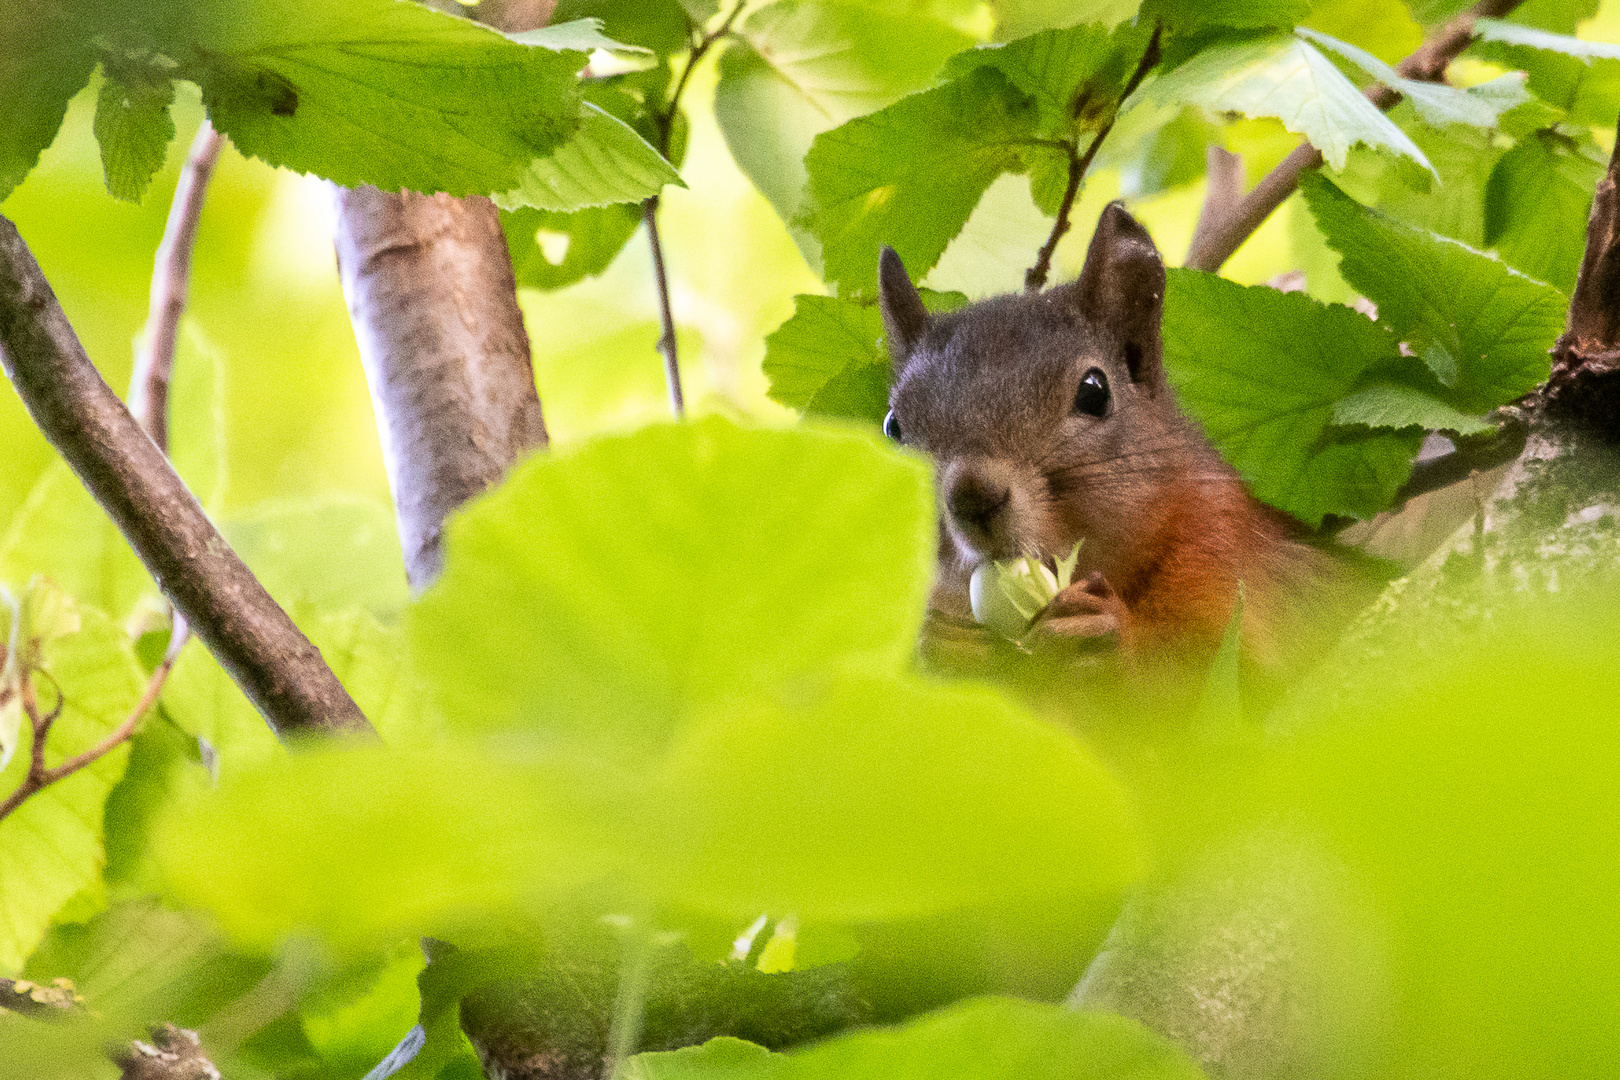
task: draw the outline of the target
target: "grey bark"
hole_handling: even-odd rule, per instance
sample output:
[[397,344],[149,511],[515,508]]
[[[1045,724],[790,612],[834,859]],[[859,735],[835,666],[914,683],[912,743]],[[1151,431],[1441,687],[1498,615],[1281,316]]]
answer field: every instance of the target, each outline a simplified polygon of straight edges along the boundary
[[[455,508],[499,481],[515,460],[548,442],[508,250],[496,207],[486,198],[387,192],[364,187],[334,190],[337,218],[334,234],[340,276],[372,398],[410,584],[418,593],[436,580],[443,567],[442,534],[445,519]],[[535,0],[480,4],[484,19],[502,30],[523,30],[543,24],[552,5]]]
[[117,526],[173,604],[280,737],[312,733],[372,733],[371,727],[320,655],[226,543],[166,459],[90,362],[38,265],[12,223],[0,217],[0,362],[35,422]]

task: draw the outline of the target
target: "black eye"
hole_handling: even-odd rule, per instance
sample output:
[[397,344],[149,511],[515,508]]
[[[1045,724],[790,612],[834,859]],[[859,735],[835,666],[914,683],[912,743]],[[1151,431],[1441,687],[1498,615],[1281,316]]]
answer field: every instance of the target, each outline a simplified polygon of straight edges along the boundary
[[897,442],[903,442],[903,432],[892,408],[886,414],[883,421],[883,432],[890,439]]
[[1074,400],[1073,411],[1078,414],[1084,414],[1099,418],[1105,416],[1108,410],[1111,395],[1105,373],[1097,368],[1090,368],[1082,377]]

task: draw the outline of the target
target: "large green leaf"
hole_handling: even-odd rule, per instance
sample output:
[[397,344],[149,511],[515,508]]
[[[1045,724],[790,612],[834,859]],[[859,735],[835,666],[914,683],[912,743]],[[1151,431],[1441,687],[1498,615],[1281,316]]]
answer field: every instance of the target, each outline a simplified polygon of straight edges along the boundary
[[116,30],[115,41],[144,36],[180,65],[176,73],[200,83],[211,120],[243,153],[347,185],[370,183],[388,190],[444,191],[457,195],[502,191],[516,187],[526,166],[563,145],[580,126],[580,100],[575,75],[585,61],[585,53],[521,45],[477,23],[397,0],[359,0],[341,5],[311,5],[291,0],[216,0],[158,13],[152,24]]
[[[432,672],[444,710],[459,725],[482,729],[512,725],[601,749],[648,750],[665,744],[689,707],[856,657],[897,671],[914,646],[932,564],[933,496],[925,468],[860,433],[748,431],[713,419],[693,425],[649,428],[633,437],[602,440],[561,457],[535,458],[517,468],[502,487],[450,522],[446,573],[410,612],[408,623],[423,672]],[[603,723],[604,702],[612,702],[614,723]]]
[[[892,363],[883,341],[883,324],[876,303],[807,295],[795,296],[795,314],[766,339],[765,373],[771,380],[770,398],[805,413],[879,421],[887,409]],[[925,305],[932,311],[950,311],[966,303],[965,295],[922,290]]]
[[1212,112],[1235,112],[1252,117],[1276,117],[1289,130],[1306,136],[1335,170],[1344,169],[1350,146],[1361,143],[1407,157],[1427,168],[1431,167],[1420,149],[1311,43],[1294,34],[1275,34],[1215,44],[1143,88],[1145,99],[1161,103],[1196,104]]
[[967,1001],[895,1028],[854,1032],[790,1054],[768,1054],[763,1048],[734,1039],[716,1039],[697,1048],[639,1055],[628,1063],[627,1080],[891,1080],[927,1080],[966,1077],[987,1080],[1196,1080],[1204,1075],[1166,1040],[1127,1018],[1014,999],[985,998]]
[[1429,365],[1446,388],[1444,398],[1463,412],[1477,414],[1511,401],[1545,380],[1551,367],[1548,351],[1564,324],[1565,299],[1557,290],[1525,277],[1499,261],[1452,240],[1416,230],[1358,204],[1318,176],[1302,184],[1308,202],[1330,245],[1343,254],[1340,270],[1345,279],[1378,305],[1379,317]]
[[[36,793],[0,823],[0,970],[15,974],[41,939],[53,916],[70,900],[85,890],[99,891],[104,860],[102,821],[107,794],[122,775],[130,751],[121,745],[92,764]],[[143,685],[129,640],[105,616],[90,608],[79,608],[80,630],[46,644],[43,660],[49,679],[34,677],[43,709],[50,710],[56,702],[52,681],[61,688],[63,709],[50,730],[45,752],[48,768],[94,747],[123,722],[139,698]],[[0,791],[9,796],[26,774],[30,754],[20,749],[0,775]]]
[[36,0],[22,0],[7,11],[5,34],[0,37],[0,100],[7,102],[6,122],[0,126],[0,201],[4,200],[33,168],[41,151],[50,145],[61,125],[70,99],[88,82],[97,57],[87,37],[68,23],[56,6]]
[[922,89],[949,56],[970,44],[972,39],[946,24],[918,13],[842,0],[785,0],[754,10],[736,29],[737,37],[722,56],[714,110],[734,159],[787,222],[801,215],[807,177],[803,161],[816,134],[890,104],[908,92]]
[[1012,85],[999,70],[986,66],[941,87],[906,98],[888,108],[817,136],[805,161],[814,207],[806,221],[823,245],[826,279],[843,295],[875,294],[878,256],[883,243],[894,245],[915,277],[927,274],[965,223],[984,191],[1002,172],[1019,169],[1033,145],[1039,114],[1035,102]]
[[1504,261],[1527,274],[1572,294],[1585,248],[1587,223],[1596,184],[1605,172],[1604,161],[1590,139],[1575,140],[1554,131],[1530,133],[1500,158],[1490,176],[1485,199],[1485,244],[1495,247]]
[[1396,341],[1389,331],[1348,307],[1322,304],[1300,293],[1282,293],[1266,287],[1242,287],[1212,275],[1172,269],[1166,294],[1164,326],[1165,364],[1179,398],[1229,460],[1249,479],[1257,496],[1307,522],[1317,523],[1328,513],[1365,518],[1383,509],[1407,475],[1420,438],[1417,433],[1331,428],[1334,406],[1353,391],[1370,369],[1397,356]]

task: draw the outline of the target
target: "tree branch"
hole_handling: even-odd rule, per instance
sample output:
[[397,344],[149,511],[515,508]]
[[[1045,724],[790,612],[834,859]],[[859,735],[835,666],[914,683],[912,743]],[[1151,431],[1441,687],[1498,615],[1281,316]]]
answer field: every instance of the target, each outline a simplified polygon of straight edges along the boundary
[[1077,153],[1078,144],[1064,144],[1069,156],[1069,167],[1067,183],[1051,233],[1039,251],[1034,265],[1026,273],[1025,292],[1035,293],[1044,287],[1057,244],[1071,227],[1069,216],[1083,179],[1104,140],[1117,120],[1120,106],[1137,88],[1148,72],[1159,61],[1162,25],[1157,25],[1154,30],[1145,53],[1121,93],[1108,120],[1099,130],[1083,155]]
[[[1308,142],[1301,143],[1225,216],[1207,203],[1183,266],[1215,272],[1297,188],[1301,174],[1322,164],[1322,154]],[[1474,40],[1474,19],[1481,17],[1500,17],[1512,11],[1523,0],[1481,0],[1468,11],[1454,18],[1440,32],[1396,66],[1399,74],[1408,79],[1437,82],[1442,80],[1447,66]],[[1366,89],[1365,94],[1379,108],[1386,111],[1400,100],[1399,92],[1376,83]],[[1210,226],[1205,229],[1204,217],[1210,217]]]
[[37,425],[117,525],[171,601],[280,737],[313,732],[370,733],[372,729],[318,652],[229,547],[164,457],[94,368],[28,248],[10,221],[0,216],[0,362]]
[[[337,216],[334,238],[341,280],[373,403],[409,582],[418,593],[438,578],[443,566],[442,533],[444,519],[464,502],[497,483],[520,457],[548,442],[510,256],[496,207],[486,198],[384,192],[370,186],[351,189],[333,188]],[[482,20],[506,32],[534,29],[548,18],[552,5],[521,0],[485,1],[471,11]]]
[[156,255],[146,332],[131,377],[128,399],[130,410],[161,451],[168,451],[168,398],[179,323],[187,301],[192,253],[206,190],[223,141],[206,117],[196,134],[173,197],[165,231]]
[[[656,194],[643,202],[643,218],[649,239],[661,320],[661,334],[656,347],[663,359],[672,413],[678,419],[684,415],[685,409],[678,359],[678,350],[665,262],[657,221],[660,198]],[[669,157],[675,121],[679,114],[680,99],[695,67],[718,41],[727,35],[746,4],[746,0],[738,0],[720,25],[697,41],[664,109],[655,115],[658,136],[656,149],[665,159]]]

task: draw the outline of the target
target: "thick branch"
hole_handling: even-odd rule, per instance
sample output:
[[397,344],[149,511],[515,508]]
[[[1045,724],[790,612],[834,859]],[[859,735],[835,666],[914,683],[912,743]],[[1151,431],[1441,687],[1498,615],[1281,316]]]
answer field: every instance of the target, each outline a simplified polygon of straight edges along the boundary
[[[1322,154],[1307,141],[1293,151],[1223,218],[1214,218],[1206,230],[1203,217],[1183,264],[1188,267],[1212,272],[1218,270],[1243,242],[1296,190],[1301,174],[1322,164]],[[1523,0],[1481,0],[1468,11],[1456,17],[1424,45],[1397,65],[1397,72],[1407,79],[1440,82],[1448,65],[1474,40],[1474,19],[1481,17],[1500,17],[1512,11]],[[1400,100],[1400,93],[1377,83],[1366,90],[1366,96],[1381,109],[1387,110]],[[1207,207],[1204,216],[1212,216]]]
[[[443,566],[442,528],[448,514],[498,481],[521,456],[548,443],[510,257],[496,207],[486,198],[384,192],[364,187],[333,190],[337,212],[334,239],[341,280],[372,398],[409,581],[418,593],[436,580]],[[480,3],[471,13],[508,33],[534,29],[549,17],[553,4],[531,0]]]
[[198,130],[177,185],[163,237],[156,256],[145,337],[132,372],[128,407],[161,451],[168,452],[168,399],[179,324],[187,301],[192,253],[206,189],[222,144],[222,138],[206,118]]
[[498,482],[516,459],[548,443],[510,258],[496,208],[487,198],[385,192],[365,187],[334,190],[338,214],[334,237],[341,279],[373,401],[409,579],[418,592],[434,582],[442,569],[442,528],[446,517],[460,505]]
[[310,732],[371,732],[369,724],[315,649],[224,541],[165,458],[91,364],[40,269],[12,223],[0,217],[0,361],[35,422],[120,529],[180,613],[281,737]]

